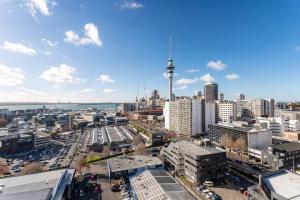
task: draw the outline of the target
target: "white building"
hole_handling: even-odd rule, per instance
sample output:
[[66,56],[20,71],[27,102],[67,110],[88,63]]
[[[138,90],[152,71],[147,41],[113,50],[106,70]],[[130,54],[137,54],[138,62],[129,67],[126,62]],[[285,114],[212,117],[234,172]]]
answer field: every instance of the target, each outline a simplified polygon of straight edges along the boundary
[[272,131],[273,135],[279,136],[283,136],[282,135],[285,129],[284,127],[285,127],[287,122],[286,122],[285,118],[280,117],[268,118],[258,117],[257,119],[258,125],[262,128],[268,129],[268,130]]
[[164,109],[165,123],[165,127],[166,129],[175,131],[179,133],[180,134],[189,136],[194,135],[195,135],[202,132],[202,107],[201,100],[192,99],[188,98],[185,98],[174,101],[171,101],[166,104],[165,102],[165,106]]
[[287,131],[293,132],[298,131],[300,131],[300,121],[298,120],[290,120],[289,119],[288,124],[287,130],[288,129]]
[[198,134],[202,132],[202,104],[200,100],[192,100],[192,111],[191,115],[192,121],[191,126],[192,124],[192,135]]
[[261,128],[265,128],[271,131],[272,131],[273,135],[280,136],[282,136],[283,132],[291,132],[300,131],[300,121],[298,120],[289,120],[288,118],[284,117],[278,117],[266,118],[261,117],[257,118],[258,123]]
[[169,101],[165,101],[164,104],[163,112],[165,123],[165,129],[168,129],[169,131],[170,127],[170,106]]
[[237,107],[236,102],[230,101],[221,101],[223,102],[218,102],[218,117],[220,121],[225,122],[229,122],[233,120],[236,120],[237,116]]
[[213,102],[206,102],[205,105],[205,132],[209,131],[208,130],[208,125],[211,124],[215,124],[216,115],[215,117],[216,111],[216,104]]
[[259,129],[253,128],[248,133],[248,148],[252,148],[257,149],[265,148],[271,145],[272,145],[272,132],[268,130],[263,129]]

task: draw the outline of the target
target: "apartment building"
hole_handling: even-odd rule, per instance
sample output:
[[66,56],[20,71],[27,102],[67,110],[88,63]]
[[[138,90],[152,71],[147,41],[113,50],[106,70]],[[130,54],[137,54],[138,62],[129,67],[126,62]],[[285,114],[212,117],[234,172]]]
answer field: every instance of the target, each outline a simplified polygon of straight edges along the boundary
[[253,99],[255,100],[251,100],[251,111],[253,116],[258,117],[274,117],[274,99]]
[[216,111],[216,103],[212,102],[206,102],[205,105],[205,132],[209,131],[208,130],[208,125],[211,124],[215,124],[216,120],[215,122],[216,116],[215,117]]
[[183,98],[175,101],[165,102],[164,114],[165,116],[165,127],[166,129],[175,131],[183,135],[189,136],[198,134],[202,132],[202,105],[201,100],[187,98]]
[[229,122],[237,119],[237,106],[236,102],[230,101],[222,101],[217,103],[218,111],[218,121],[227,122]]
[[190,142],[184,141],[174,143],[170,143],[168,147],[163,147],[161,150],[161,154],[165,164],[167,167],[171,167],[177,175],[183,175],[193,183],[199,185],[208,180],[215,181],[220,181],[221,178],[224,177],[226,158],[226,152],[210,147],[206,147],[200,146]]

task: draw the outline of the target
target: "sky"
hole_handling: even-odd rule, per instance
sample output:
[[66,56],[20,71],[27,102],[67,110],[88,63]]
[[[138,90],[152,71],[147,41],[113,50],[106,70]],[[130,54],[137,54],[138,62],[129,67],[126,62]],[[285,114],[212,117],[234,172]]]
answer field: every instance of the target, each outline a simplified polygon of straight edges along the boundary
[[235,99],[236,93],[244,93],[247,99],[256,98],[273,98],[277,101],[300,101],[300,1],[284,0],[225,0],[190,0],[184,1],[172,0],[26,0],[0,0],[0,102],[20,101],[43,102],[133,102],[136,96],[149,96],[154,89],[158,89],[162,97],[167,97],[168,81],[165,77],[166,67],[169,54],[169,37],[172,36],[172,56],[175,64],[174,93],[179,96],[192,96],[195,90],[203,91],[204,83],[213,81],[219,83],[219,92],[224,93],[226,99]]

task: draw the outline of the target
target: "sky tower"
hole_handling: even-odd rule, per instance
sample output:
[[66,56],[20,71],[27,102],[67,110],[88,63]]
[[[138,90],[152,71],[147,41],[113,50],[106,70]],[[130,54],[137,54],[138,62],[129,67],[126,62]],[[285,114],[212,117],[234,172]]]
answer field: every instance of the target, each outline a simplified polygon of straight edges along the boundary
[[172,101],[174,100],[173,93],[173,84],[172,86],[173,78],[173,72],[175,68],[174,64],[173,66],[172,51],[172,46],[171,35],[170,37],[169,52],[169,56],[167,68],[169,83],[169,100]]

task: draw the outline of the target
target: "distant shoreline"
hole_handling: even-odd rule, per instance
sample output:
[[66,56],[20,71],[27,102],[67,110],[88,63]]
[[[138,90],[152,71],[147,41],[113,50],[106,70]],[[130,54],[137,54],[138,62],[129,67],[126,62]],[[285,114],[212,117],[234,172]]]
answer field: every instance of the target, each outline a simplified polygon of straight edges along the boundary
[[70,104],[85,105],[89,105],[106,104],[113,104],[130,103],[134,103],[132,102],[92,102],[88,103],[84,102],[69,102],[71,103],[65,102],[55,102],[57,103],[51,102],[0,102],[0,106],[5,106],[22,105],[55,105]]

